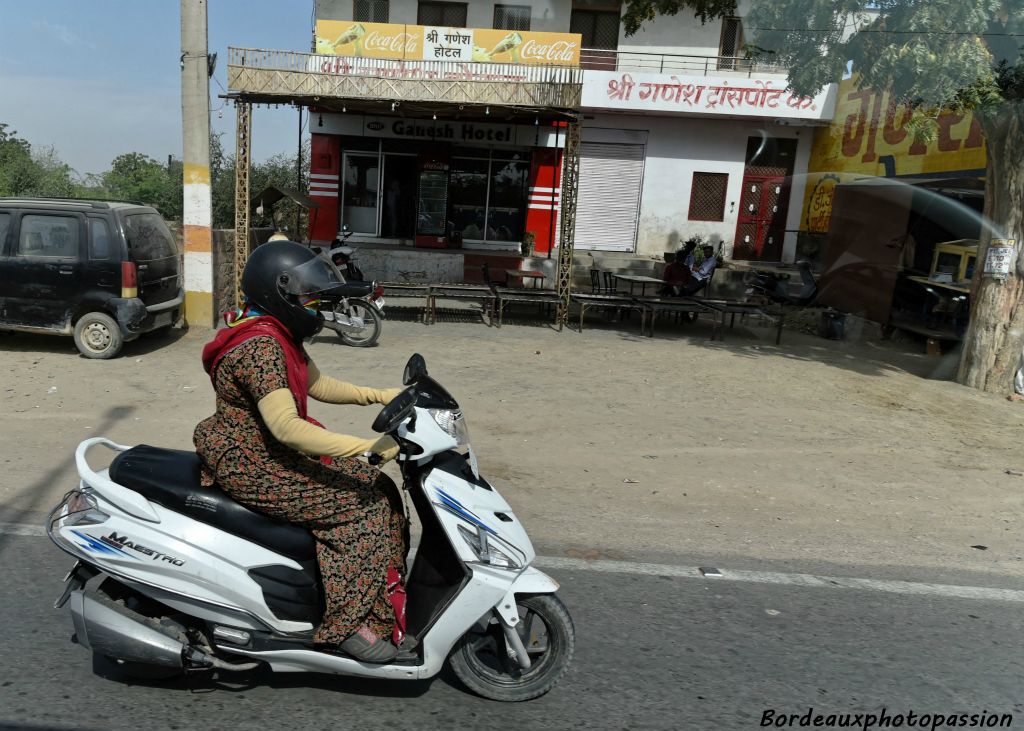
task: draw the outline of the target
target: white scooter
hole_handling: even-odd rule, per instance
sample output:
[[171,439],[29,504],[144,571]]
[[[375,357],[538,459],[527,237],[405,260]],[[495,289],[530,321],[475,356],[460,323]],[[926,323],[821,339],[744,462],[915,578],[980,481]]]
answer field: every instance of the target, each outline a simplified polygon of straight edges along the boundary
[[[462,411],[446,390],[428,375],[423,358],[416,353],[406,366],[404,382],[408,387],[378,414],[372,429],[393,435],[401,446],[399,464],[423,531],[407,582],[407,638],[397,659],[384,666],[361,662],[340,652],[314,648],[312,639],[324,606],[313,537],[305,529],[269,518],[240,505],[220,490],[200,487],[196,454],[141,445],[129,449],[103,438],[86,439],[75,451],[80,482],[50,514],[47,530],[56,545],[77,559],[56,606],[70,605],[78,643],[132,673],[156,677],[192,671],[247,671],[264,664],[279,672],[315,672],[389,679],[422,679],[436,676],[447,658],[459,679],[474,692],[497,701],[529,700],[549,691],[568,667],[574,652],[574,627],[553,579],[530,566],[536,553],[515,514],[490,483],[479,475]],[[94,471],[87,462],[87,451],[99,444],[118,452],[108,469]]]

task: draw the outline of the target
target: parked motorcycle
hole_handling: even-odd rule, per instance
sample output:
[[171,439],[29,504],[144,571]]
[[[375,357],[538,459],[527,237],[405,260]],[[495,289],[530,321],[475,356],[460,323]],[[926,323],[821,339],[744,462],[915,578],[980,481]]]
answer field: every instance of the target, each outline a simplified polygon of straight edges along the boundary
[[[246,671],[265,665],[278,672],[313,672],[399,680],[433,678],[448,659],[455,674],[471,690],[490,699],[513,702],[535,698],[549,691],[568,668],[574,652],[574,625],[557,594],[558,583],[530,565],[536,554],[514,511],[480,473],[463,415],[456,400],[428,373],[422,356],[411,356],[402,379],[408,387],[379,412],[372,429],[395,437],[401,448],[398,463],[423,530],[407,582],[407,638],[398,657],[388,665],[374,665],[313,645],[313,630],[324,610],[314,539],[306,529],[272,519],[233,501],[226,493],[199,486],[199,459],[195,453],[144,446],[126,447],[100,437],[81,442],[75,453],[80,482],[50,514],[46,531],[55,544],[77,560],[54,607],[70,606],[77,643],[129,672],[154,677],[215,670]],[[93,470],[86,457],[98,444],[118,452],[108,469]]]
[[368,282],[363,279],[363,274],[354,261],[354,249],[344,244],[353,233],[345,226],[328,250],[314,246],[314,251],[332,264],[345,286],[336,291],[336,297],[330,299],[322,310],[325,320],[325,326],[335,331],[343,343],[356,347],[369,347],[375,345],[381,334],[385,303],[382,287],[375,282]]
[[776,271],[760,270],[755,269],[747,273],[744,279],[747,288],[746,293],[748,297],[759,297],[775,303],[799,306],[807,306],[813,304],[818,294],[818,284],[811,269],[810,263],[806,261],[799,261],[797,266],[801,279],[801,288],[795,295],[790,292],[788,277]]

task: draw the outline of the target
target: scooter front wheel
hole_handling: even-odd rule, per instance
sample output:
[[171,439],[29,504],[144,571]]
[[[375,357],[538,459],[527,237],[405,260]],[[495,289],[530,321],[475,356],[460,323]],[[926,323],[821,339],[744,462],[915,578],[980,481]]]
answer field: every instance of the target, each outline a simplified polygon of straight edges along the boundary
[[449,658],[454,673],[466,687],[485,698],[507,702],[525,701],[544,695],[554,686],[567,669],[574,655],[575,637],[573,622],[564,604],[554,595],[517,596],[517,605],[520,621],[516,629],[531,661],[531,667],[524,671],[518,663],[508,655],[504,633],[497,617],[481,620],[460,639]]

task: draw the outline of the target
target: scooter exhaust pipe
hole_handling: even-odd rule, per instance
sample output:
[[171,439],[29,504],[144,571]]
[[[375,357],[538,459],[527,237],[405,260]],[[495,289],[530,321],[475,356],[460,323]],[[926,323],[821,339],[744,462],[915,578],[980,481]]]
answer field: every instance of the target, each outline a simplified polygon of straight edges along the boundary
[[71,593],[70,603],[77,639],[81,645],[97,653],[127,661],[133,661],[153,665],[182,668],[185,647],[183,643],[139,621],[130,611],[114,603],[79,590]]

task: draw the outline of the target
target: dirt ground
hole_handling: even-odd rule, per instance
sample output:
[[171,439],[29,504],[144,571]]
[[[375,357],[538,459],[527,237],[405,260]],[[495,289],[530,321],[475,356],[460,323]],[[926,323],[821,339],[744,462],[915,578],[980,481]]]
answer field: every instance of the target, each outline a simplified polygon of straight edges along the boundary
[[[635,560],[703,560],[721,566],[772,565],[803,571],[827,565],[837,571],[870,569],[901,579],[977,571],[985,580],[1018,583],[1024,576],[1021,518],[1024,499],[1024,453],[1019,449],[1024,407],[935,378],[949,373],[952,363],[905,344],[838,343],[788,331],[777,348],[768,329],[739,325],[723,342],[709,342],[709,325],[660,324],[656,338],[640,338],[635,322],[559,333],[539,323],[517,322],[498,330],[466,316],[451,316],[433,326],[388,319],[378,348],[350,349],[325,336],[309,347],[321,370],[362,385],[397,386],[408,354],[422,352],[432,372],[463,405],[482,468],[513,505],[541,552]],[[193,330],[166,340],[142,338],[111,362],[79,358],[69,339],[22,335],[0,336],[2,438],[0,442],[0,522],[36,521],[74,484],[73,449],[81,439],[101,434],[120,442],[189,448],[193,426],[213,410],[213,395],[198,356],[209,332]],[[335,430],[368,436],[376,408],[316,406],[312,413]]]

